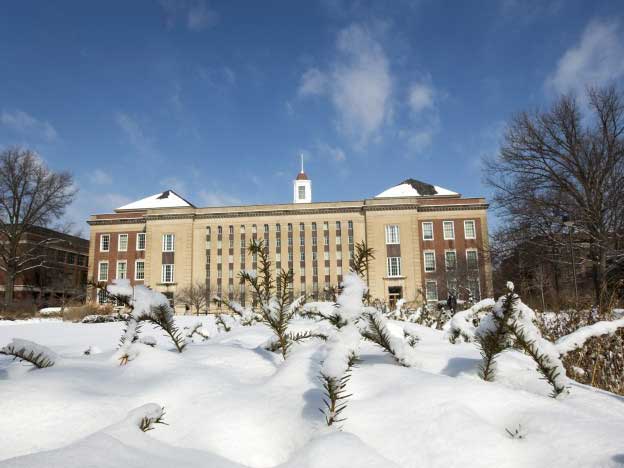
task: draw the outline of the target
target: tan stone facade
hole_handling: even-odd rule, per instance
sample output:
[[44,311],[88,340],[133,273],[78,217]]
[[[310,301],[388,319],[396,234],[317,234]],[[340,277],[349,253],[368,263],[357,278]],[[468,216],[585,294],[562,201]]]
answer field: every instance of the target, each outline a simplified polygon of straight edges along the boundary
[[[487,204],[483,198],[463,198],[458,195],[439,195],[430,197],[378,198],[355,201],[200,208],[188,207],[148,209],[90,216],[91,233],[89,279],[105,283],[124,275],[134,284],[144,284],[175,298],[179,289],[197,282],[206,283],[211,294],[250,302],[250,293],[241,286],[238,275],[242,269],[251,270],[257,266],[245,248],[252,239],[266,240],[274,267],[294,270],[294,294],[305,293],[322,298],[326,288],[338,286],[348,269],[356,242],[365,241],[374,251],[375,258],[370,265],[368,282],[371,296],[391,303],[400,296],[409,301],[446,299],[448,286],[458,285],[471,288],[475,295],[484,297],[492,293],[491,268],[487,253]],[[433,252],[435,271],[425,271],[425,252]],[[185,306],[176,302],[176,310],[183,313]],[[431,254],[427,253],[428,270],[431,270]],[[138,243],[139,234],[145,240]],[[425,240],[432,233],[433,240]]]

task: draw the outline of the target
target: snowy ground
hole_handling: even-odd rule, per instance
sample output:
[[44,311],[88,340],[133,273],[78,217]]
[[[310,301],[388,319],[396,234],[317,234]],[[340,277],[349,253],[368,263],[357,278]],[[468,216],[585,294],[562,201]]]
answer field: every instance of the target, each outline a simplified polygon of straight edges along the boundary
[[[201,318],[213,336],[209,341],[191,344],[182,355],[171,350],[170,342],[145,325],[143,335],[151,334],[159,340],[156,348],[143,347],[138,358],[122,367],[114,357],[123,324],[75,324],[52,320],[0,323],[0,347],[14,338],[25,338],[50,347],[63,358],[55,366],[40,370],[0,355],[0,467],[82,468],[87,467],[320,467],[612,467],[624,465],[624,398],[573,383],[570,395],[560,401],[548,397],[551,388],[539,378],[532,360],[512,350],[499,359],[499,381],[485,383],[476,376],[480,356],[473,343],[450,345],[441,332],[411,324],[406,326],[421,338],[416,348],[421,364],[419,368],[402,368],[370,343],[361,348],[362,362],[355,368],[349,386],[351,396],[341,431],[327,428],[320,412],[322,391],[318,376],[323,345],[317,341],[296,345],[287,361],[259,347],[271,334],[263,325],[237,328],[230,332],[218,334],[210,318]],[[160,425],[145,434],[126,418],[130,411],[150,402],[165,406],[167,426]],[[177,317],[179,324],[192,325],[197,318]],[[100,349],[100,354],[82,355],[89,345]],[[521,432],[523,439],[512,439],[505,430]]]

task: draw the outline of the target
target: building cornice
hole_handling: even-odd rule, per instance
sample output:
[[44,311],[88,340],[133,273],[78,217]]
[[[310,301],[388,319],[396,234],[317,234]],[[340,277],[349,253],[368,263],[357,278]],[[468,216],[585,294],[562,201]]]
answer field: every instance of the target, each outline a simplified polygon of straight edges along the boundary
[[416,203],[404,203],[400,204],[379,204],[371,205],[363,204],[359,206],[325,207],[312,208],[294,207],[290,209],[259,210],[249,211],[227,211],[208,213],[187,212],[183,213],[166,213],[160,214],[156,213],[148,214],[140,218],[116,218],[88,220],[88,224],[92,226],[105,225],[134,224],[144,224],[149,221],[186,220],[201,220],[255,217],[269,217],[338,214],[386,211],[403,211],[410,210],[418,212],[436,212],[486,210],[490,206],[486,203],[469,203],[424,205]]
[[91,226],[106,225],[129,224],[146,224],[146,218],[113,218],[111,219],[104,219],[88,220],[87,223]]

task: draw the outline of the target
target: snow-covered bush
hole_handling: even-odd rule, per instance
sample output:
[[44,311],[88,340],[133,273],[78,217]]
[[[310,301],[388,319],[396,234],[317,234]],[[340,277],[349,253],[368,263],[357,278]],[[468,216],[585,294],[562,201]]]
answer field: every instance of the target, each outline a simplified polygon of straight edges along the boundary
[[198,336],[202,342],[210,338],[209,332],[203,326],[202,322],[196,322],[193,326],[184,328],[184,332],[187,338],[192,340],[196,336]]
[[[301,332],[293,333],[289,326],[293,318],[298,315],[305,301],[305,295],[293,300],[291,293],[294,272],[281,270],[274,279],[271,269],[271,263],[269,259],[268,249],[262,240],[258,241],[252,240],[248,249],[250,254],[258,257],[258,274],[254,271],[241,271],[241,279],[250,286],[257,301],[257,306],[255,310],[260,322],[268,326],[275,335],[267,347],[270,351],[279,351],[285,360],[291,346],[295,343],[313,337],[325,338],[324,336],[310,332]],[[229,306],[233,313],[242,315],[244,311],[226,301],[225,306]]]
[[160,328],[172,341],[177,351],[181,353],[187,344],[184,335],[175,324],[174,313],[167,298],[162,294],[141,285],[132,287],[128,279],[115,280],[112,285],[107,285],[107,293],[110,299],[116,300],[130,309],[126,323],[126,327],[121,338],[120,359],[122,364],[127,363],[137,353],[129,352],[129,348],[139,340],[140,323],[146,321]]
[[28,362],[39,368],[45,368],[53,366],[58,359],[58,356],[50,349],[37,343],[23,339],[13,338],[13,340],[8,344],[0,349],[0,354],[8,355]]
[[513,283],[507,282],[508,293],[500,298],[495,305],[491,313],[483,318],[475,332],[475,338],[481,351],[483,361],[480,368],[480,376],[487,381],[492,381],[495,377],[495,359],[503,351],[513,345],[531,356],[536,363],[538,370],[553,388],[551,396],[556,397],[567,392],[567,382],[565,370],[559,356],[556,346],[542,337],[534,322],[535,318],[535,312],[523,303],[515,292]]
[[449,322],[448,328],[446,335],[451,343],[455,344],[459,341],[469,342],[474,341],[474,336],[477,326],[480,321],[479,315],[494,308],[495,302],[492,298],[487,298],[473,305],[468,309],[456,313]]
[[379,311],[373,310],[368,310],[363,313],[364,325],[361,329],[361,333],[363,337],[375,343],[381,347],[395,359],[399,364],[407,367],[411,367],[417,365],[418,361],[413,348],[413,344],[417,343],[417,338],[413,335],[408,335],[410,342],[407,341],[403,331],[400,336],[393,333],[387,324],[387,319]]

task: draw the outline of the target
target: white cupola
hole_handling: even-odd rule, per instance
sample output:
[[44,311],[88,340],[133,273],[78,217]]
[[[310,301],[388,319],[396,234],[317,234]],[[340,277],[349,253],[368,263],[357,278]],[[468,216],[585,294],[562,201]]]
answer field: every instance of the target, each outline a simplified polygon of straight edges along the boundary
[[303,155],[301,155],[301,171],[297,176],[293,183],[293,203],[311,203],[312,201],[311,182],[308,178],[304,171],[303,162]]

